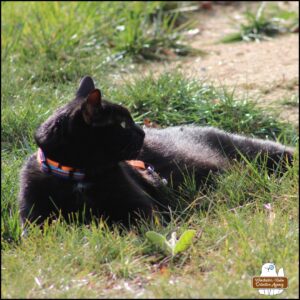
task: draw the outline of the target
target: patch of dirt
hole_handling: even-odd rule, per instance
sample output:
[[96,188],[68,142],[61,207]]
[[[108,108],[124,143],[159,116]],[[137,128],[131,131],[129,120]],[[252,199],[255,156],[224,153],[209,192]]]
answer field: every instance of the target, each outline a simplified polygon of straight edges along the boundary
[[[275,107],[285,98],[290,98],[298,92],[299,81],[298,78],[299,69],[298,65],[299,57],[298,47],[299,41],[299,34],[292,34],[279,37],[271,40],[258,43],[245,43],[222,45],[212,45],[201,48],[211,53],[207,57],[188,61],[181,65],[180,68],[186,70],[187,74],[219,84],[234,88],[240,93],[247,92],[251,98],[257,99],[262,105],[266,104]],[[292,122],[298,121],[298,115],[299,111],[296,106],[295,108],[287,108],[290,112],[288,120]],[[201,41],[198,45],[201,47]],[[197,48],[196,42],[194,47]],[[187,69],[187,64],[190,65]]]
[[[237,26],[243,18],[243,12],[249,8],[255,9],[259,3],[251,3],[239,2],[238,4],[224,5],[212,5],[212,9],[197,13],[199,34],[189,38],[190,46],[205,51],[208,55],[173,60],[162,64],[152,63],[142,67],[141,72],[161,73],[162,71],[178,69],[190,76],[213,83],[220,86],[224,86],[236,89],[236,93],[243,95],[247,94],[248,98],[256,100],[264,107],[273,108],[280,113],[280,117],[298,126],[299,107],[297,101],[289,105],[286,101],[293,98],[298,100],[299,94],[298,90],[299,84],[299,33],[292,33],[283,35],[261,42],[242,42],[225,44],[219,42],[221,38],[230,33],[237,32]],[[277,2],[286,9],[298,11],[299,2]]]

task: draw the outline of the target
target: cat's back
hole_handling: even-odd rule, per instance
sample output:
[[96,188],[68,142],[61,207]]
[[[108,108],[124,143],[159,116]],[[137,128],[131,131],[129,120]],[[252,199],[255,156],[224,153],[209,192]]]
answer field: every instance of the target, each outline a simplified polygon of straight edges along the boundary
[[209,163],[211,161],[222,163],[221,162],[223,159],[215,149],[209,144],[209,136],[214,134],[219,130],[212,127],[198,127],[191,125],[184,125],[180,126],[175,126],[162,129],[152,128],[145,128],[145,138],[142,156],[149,152],[154,154],[157,153],[163,157],[178,158],[186,160],[194,159],[196,163],[201,161]]

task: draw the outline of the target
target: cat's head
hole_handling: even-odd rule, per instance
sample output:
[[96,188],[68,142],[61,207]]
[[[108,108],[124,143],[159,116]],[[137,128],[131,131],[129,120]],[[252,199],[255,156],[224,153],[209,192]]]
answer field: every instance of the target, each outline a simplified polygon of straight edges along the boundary
[[80,168],[88,168],[106,166],[111,165],[123,160],[127,160],[136,158],[143,144],[145,133],[133,120],[128,110],[120,105],[114,104],[103,99],[100,90],[95,88],[94,83],[91,77],[85,76],[81,81],[74,100],[59,109],[39,127],[35,135],[35,139],[38,145],[44,152],[46,157],[59,162],[64,165]]

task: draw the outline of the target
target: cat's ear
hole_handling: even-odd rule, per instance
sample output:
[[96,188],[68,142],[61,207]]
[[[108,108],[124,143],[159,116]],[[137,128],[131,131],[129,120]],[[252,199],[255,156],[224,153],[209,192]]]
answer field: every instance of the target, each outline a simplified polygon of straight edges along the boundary
[[80,82],[79,87],[76,93],[77,96],[86,97],[94,90],[95,90],[95,87],[93,79],[89,76],[84,76]]
[[95,89],[89,93],[86,101],[87,101],[88,104],[92,106],[101,106],[101,97],[102,99],[101,93],[99,89]]
[[100,114],[102,110],[101,101],[101,93],[99,89],[94,89],[89,93],[87,98],[82,108],[83,117],[85,121],[87,124],[91,124],[93,120],[96,116]]

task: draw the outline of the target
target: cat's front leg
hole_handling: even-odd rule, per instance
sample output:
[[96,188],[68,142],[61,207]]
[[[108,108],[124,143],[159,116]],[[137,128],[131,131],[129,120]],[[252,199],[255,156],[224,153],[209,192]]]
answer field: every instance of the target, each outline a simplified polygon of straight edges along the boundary
[[49,187],[47,185],[47,181],[39,180],[34,176],[30,173],[30,169],[25,168],[22,173],[22,177],[19,196],[18,198],[19,206],[19,210],[21,222],[23,231],[27,225],[33,223],[37,225],[42,229],[44,223],[47,219],[51,220],[57,217],[57,209],[49,191]]
[[[48,207],[50,207],[51,204],[47,207],[47,203],[49,200],[44,197],[44,198],[40,197],[36,198],[31,194],[26,192],[25,193],[21,193],[19,197],[19,210],[21,221],[22,229],[26,231],[25,229],[28,224],[33,224],[33,223],[37,225],[41,228],[44,228],[43,227],[45,220],[51,217],[51,211]],[[43,205],[39,201],[44,201]]]

